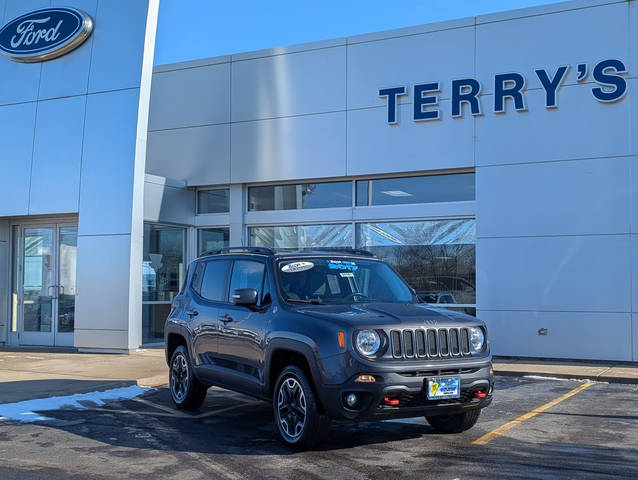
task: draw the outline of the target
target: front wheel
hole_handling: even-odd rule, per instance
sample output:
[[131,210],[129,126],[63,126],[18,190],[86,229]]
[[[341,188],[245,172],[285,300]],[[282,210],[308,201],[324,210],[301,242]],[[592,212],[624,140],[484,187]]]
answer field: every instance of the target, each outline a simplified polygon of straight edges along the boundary
[[480,409],[474,409],[463,413],[450,415],[430,416],[426,417],[426,419],[431,426],[439,433],[460,433],[473,427],[479,419],[480,413]]
[[169,377],[170,403],[173,408],[188,410],[192,410],[197,408],[202,405],[206,397],[207,392],[207,388],[195,377],[188,353],[187,349],[183,346],[178,346],[171,357]]
[[305,449],[315,444],[324,438],[329,431],[330,419],[326,416],[319,413],[318,404],[310,383],[301,369],[295,366],[289,366],[282,371],[277,381],[273,396],[273,407],[276,425],[281,439],[287,446],[297,449]]

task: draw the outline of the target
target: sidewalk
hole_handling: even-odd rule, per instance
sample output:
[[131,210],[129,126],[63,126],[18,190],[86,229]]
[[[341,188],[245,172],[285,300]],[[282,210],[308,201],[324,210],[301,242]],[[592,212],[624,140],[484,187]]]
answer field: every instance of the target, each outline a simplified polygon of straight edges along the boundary
[[90,392],[133,385],[157,387],[168,383],[168,369],[164,359],[164,349],[153,349],[143,350],[131,355],[99,354],[88,354],[32,348],[26,349],[18,349],[0,348],[0,404],[17,402],[25,400]]
[[588,379],[594,381],[614,383],[638,384],[638,364],[610,362],[609,363],[597,362],[526,359],[496,357],[493,362],[495,374],[506,376],[523,376],[530,375],[578,379]]
[[[133,385],[157,387],[167,384],[168,370],[165,362],[163,349],[141,350],[133,355],[87,354],[47,349],[15,349],[1,348],[0,353],[0,403],[11,403],[25,400],[90,392]],[[550,377],[585,379],[607,382],[638,384],[638,364],[626,364],[594,362],[556,361],[529,359],[495,358],[494,368],[496,375],[517,376],[532,375]]]

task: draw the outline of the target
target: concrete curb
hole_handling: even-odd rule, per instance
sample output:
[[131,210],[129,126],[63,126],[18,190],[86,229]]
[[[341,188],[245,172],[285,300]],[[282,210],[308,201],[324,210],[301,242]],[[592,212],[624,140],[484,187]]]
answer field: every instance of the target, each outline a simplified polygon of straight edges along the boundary
[[638,384],[638,377],[633,377],[617,375],[615,376],[607,375],[606,372],[596,375],[589,375],[572,372],[557,372],[535,371],[527,371],[500,369],[494,368],[495,375],[500,376],[520,377],[527,376],[532,376],[553,377],[566,379],[587,380],[602,382],[624,384]]

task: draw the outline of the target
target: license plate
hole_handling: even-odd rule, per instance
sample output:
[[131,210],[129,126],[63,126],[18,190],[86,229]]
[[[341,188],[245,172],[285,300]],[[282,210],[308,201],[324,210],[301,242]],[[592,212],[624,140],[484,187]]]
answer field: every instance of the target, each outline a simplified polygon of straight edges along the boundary
[[439,399],[460,398],[460,377],[443,377],[441,378],[432,378],[428,379],[428,399],[436,400]]

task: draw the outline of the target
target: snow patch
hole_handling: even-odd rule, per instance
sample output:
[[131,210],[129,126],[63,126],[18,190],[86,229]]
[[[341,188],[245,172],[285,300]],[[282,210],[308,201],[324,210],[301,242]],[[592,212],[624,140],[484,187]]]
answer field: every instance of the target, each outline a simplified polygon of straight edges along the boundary
[[147,387],[130,386],[120,388],[66,396],[57,396],[6,404],[0,404],[0,419],[24,422],[45,421],[54,419],[37,414],[36,411],[45,411],[58,410],[64,407],[79,409],[87,408],[79,402],[91,402],[99,406],[104,405],[104,401],[130,399],[136,397],[152,389]]

